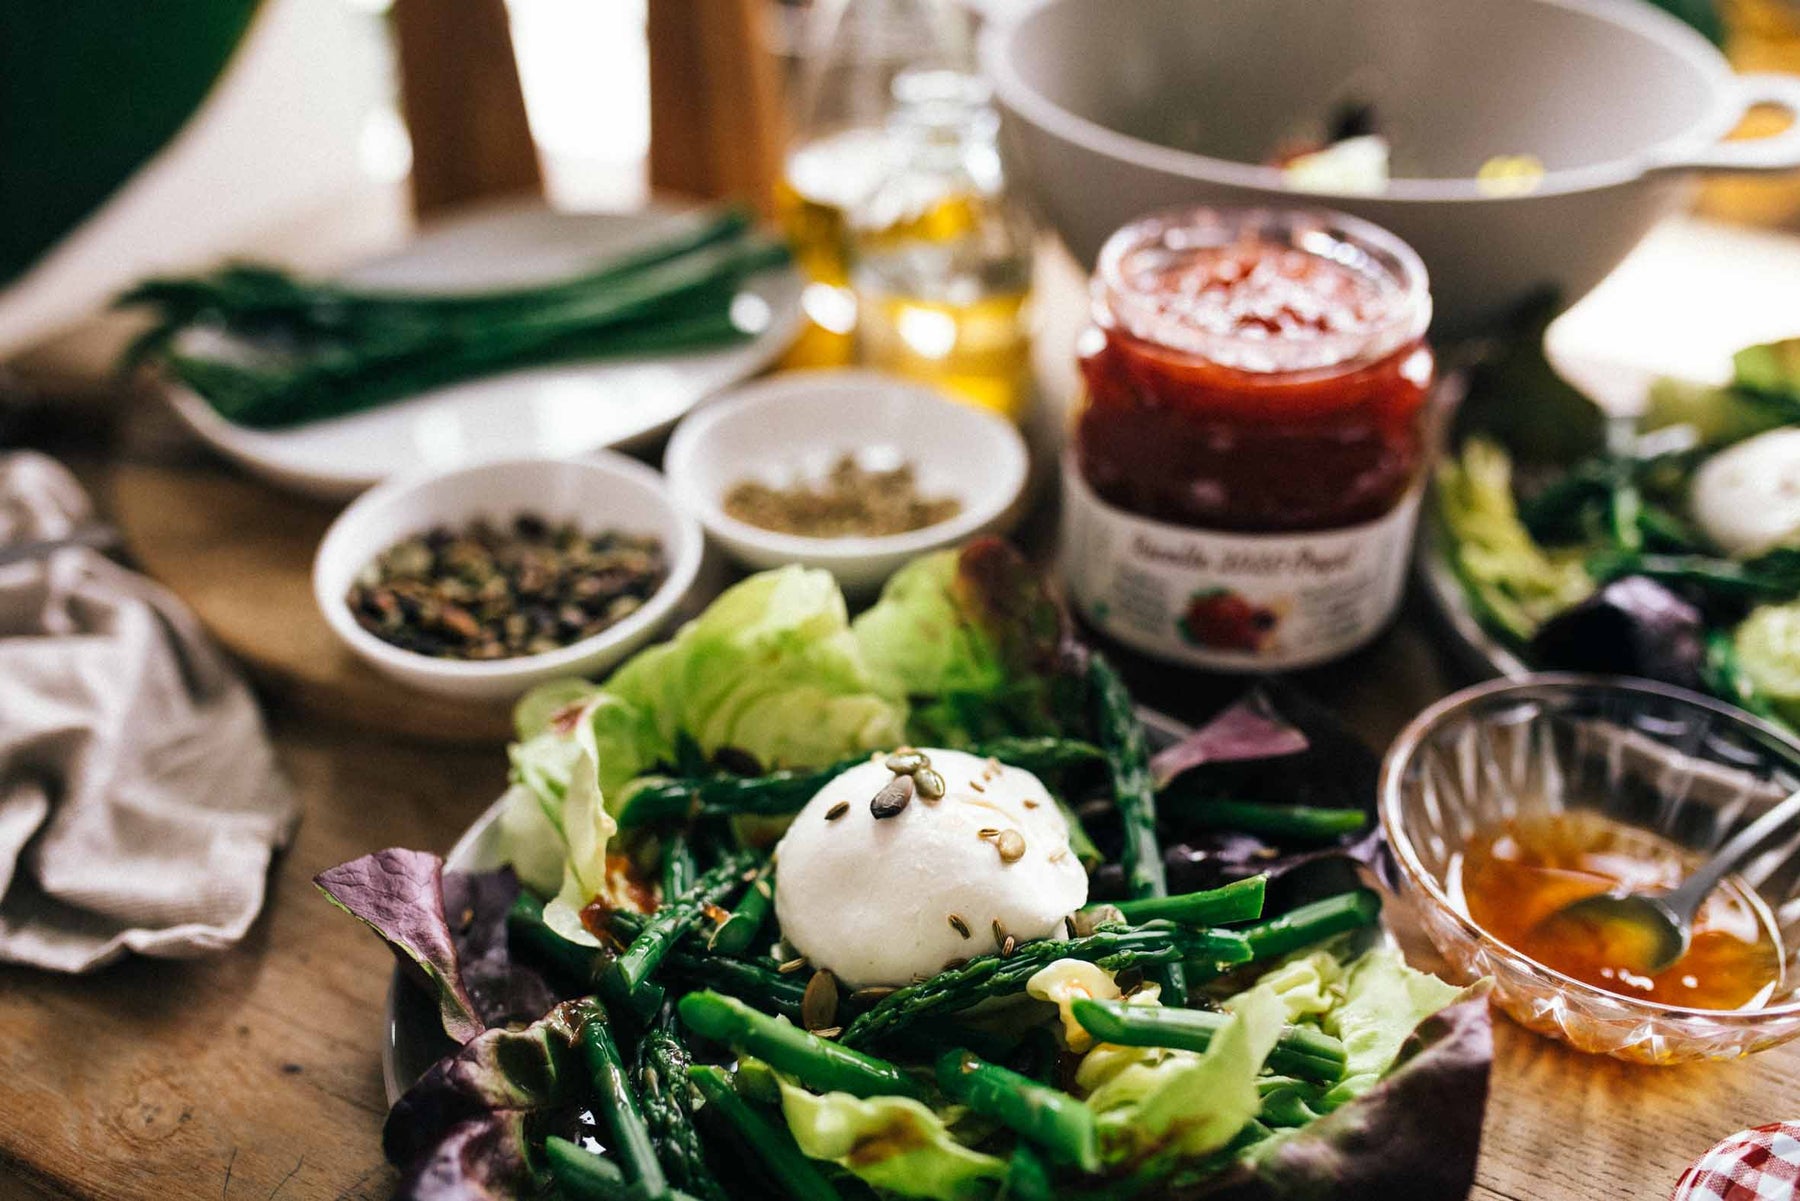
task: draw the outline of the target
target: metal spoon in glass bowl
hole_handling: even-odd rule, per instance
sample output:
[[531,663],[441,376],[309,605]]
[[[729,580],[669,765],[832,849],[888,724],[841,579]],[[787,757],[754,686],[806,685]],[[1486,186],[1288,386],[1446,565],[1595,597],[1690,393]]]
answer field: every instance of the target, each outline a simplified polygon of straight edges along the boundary
[[1772,834],[1800,816],[1800,792],[1794,793],[1730,839],[1681,885],[1665,893],[1604,893],[1577,900],[1550,913],[1532,928],[1534,935],[1547,938],[1591,940],[1605,947],[1608,960],[1617,966],[1649,977],[1658,974],[1677,962],[1689,949],[1696,916],[1707,897]]

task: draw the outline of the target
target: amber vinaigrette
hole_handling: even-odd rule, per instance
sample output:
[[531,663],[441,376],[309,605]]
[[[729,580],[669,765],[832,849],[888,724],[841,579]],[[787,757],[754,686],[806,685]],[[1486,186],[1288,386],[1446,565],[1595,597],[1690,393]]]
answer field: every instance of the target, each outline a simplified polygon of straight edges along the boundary
[[1475,835],[1462,858],[1459,877],[1468,915],[1488,933],[1533,960],[1580,981],[1621,996],[1684,1007],[1724,1010],[1760,1008],[1780,989],[1785,966],[1772,913],[1750,887],[1731,877],[1710,896],[1697,918],[1690,950],[1657,976],[1644,976],[1624,969],[1600,932],[1581,933],[1562,923],[1539,928],[1550,913],[1577,900],[1608,891],[1655,891],[1674,887],[1699,863],[1696,856],[1649,832],[1590,813],[1562,813],[1518,819]]

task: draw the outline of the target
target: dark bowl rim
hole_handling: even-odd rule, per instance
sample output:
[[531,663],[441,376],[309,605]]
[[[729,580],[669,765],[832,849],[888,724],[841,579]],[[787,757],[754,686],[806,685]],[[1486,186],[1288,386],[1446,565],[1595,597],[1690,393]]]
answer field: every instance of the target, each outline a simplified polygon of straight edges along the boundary
[[1800,1016],[1800,995],[1783,1004],[1750,1009],[1725,1010],[1675,1005],[1631,997],[1576,980],[1512,947],[1464,915],[1423,865],[1398,813],[1403,768],[1412,761],[1428,733],[1451,716],[1497,694],[1539,692],[1563,689],[1592,689],[1671,700],[1697,707],[1752,731],[1791,756],[1796,771],[1800,773],[1800,739],[1747,711],[1688,689],[1649,680],[1584,673],[1546,672],[1481,682],[1445,696],[1415,716],[1390,745],[1384,757],[1378,784],[1377,817],[1382,832],[1407,882],[1473,938],[1554,978],[1562,987],[1577,995],[1607,1001],[1649,1013],[1732,1026],[1754,1025],[1764,1019]]

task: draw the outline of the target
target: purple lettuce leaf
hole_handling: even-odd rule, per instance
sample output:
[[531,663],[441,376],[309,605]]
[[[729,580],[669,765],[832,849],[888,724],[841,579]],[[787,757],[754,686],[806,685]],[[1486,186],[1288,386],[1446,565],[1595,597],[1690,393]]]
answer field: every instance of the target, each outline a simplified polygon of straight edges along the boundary
[[1491,1015],[1485,995],[1456,1003],[1430,1018],[1415,1033],[1403,1058],[1384,1080],[1362,1096],[1290,1136],[1251,1169],[1240,1169],[1197,1190],[1175,1194],[1183,1201],[1293,1201],[1328,1197],[1333,1201],[1463,1201],[1474,1183],[1492,1056]]
[[526,1023],[539,1018],[561,999],[540,973],[512,960],[507,938],[506,917],[522,886],[510,866],[483,873],[444,872],[442,879],[443,902],[461,970],[461,982],[479,1017],[487,1027]]
[[1178,776],[1204,764],[1261,760],[1301,753],[1308,749],[1307,735],[1276,712],[1271,700],[1262,689],[1254,689],[1184,738],[1158,752],[1151,760],[1151,770],[1158,788],[1166,786]]
[[402,1201],[517,1201],[540,1192],[538,1179],[530,1164],[527,1115],[514,1109],[471,1117],[451,1128],[438,1143],[406,1167],[395,1194]]
[[484,1032],[434,1066],[401,1096],[390,1111],[383,1129],[383,1152],[411,1180],[416,1175],[440,1192],[401,1193],[402,1198],[484,1197],[487,1193],[444,1191],[458,1174],[502,1186],[496,1195],[528,1195],[532,1190],[531,1170],[522,1135],[524,1119],[549,1113],[579,1099],[588,1082],[579,1047],[580,1031],[588,1020],[605,1020],[597,1003],[590,999],[560,1003],[542,1018],[521,1030],[493,1029]]
[[392,949],[404,972],[435,999],[445,1032],[458,1043],[466,1043],[487,1029],[464,985],[456,945],[445,911],[442,859],[426,852],[389,848],[323,871],[313,882],[336,905],[374,930]]

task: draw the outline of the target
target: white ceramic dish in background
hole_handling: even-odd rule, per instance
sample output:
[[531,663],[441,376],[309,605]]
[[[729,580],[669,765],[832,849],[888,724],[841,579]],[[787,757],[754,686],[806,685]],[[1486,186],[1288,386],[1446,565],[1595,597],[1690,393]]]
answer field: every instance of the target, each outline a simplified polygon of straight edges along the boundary
[[[689,416],[675,429],[664,458],[671,494],[736,561],[753,570],[798,563],[830,570],[847,591],[870,592],[909,559],[982,533],[999,531],[1015,518],[1030,466],[1024,440],[1015,426],[997,415],[951,400],[930,388],[871,371],[795,372],[742,388]],[[820,477],[846,452],[873,468],[912,462],[921,494],[954,496],[963,503],[959,515],[924,529],[888,536],[820,539],[773,532],[733,519],[723,509],[724,494],[740,480],[757,479],[777,486]]]
[[[1002,110],[1010,174],[1035,200],[1076,256],[1089,266],[1110,233],[1149,211],[1189,204],[1314,205],[1346,211],[1388,228],[1419,251],[1430,272],[1439,332],[1462,332],[1505,312],[1534,290],[1551,286],[1570,305],[1597,284],[1658,220],[1682,205],[1696,171],[1784,171],[1800,166],[1800,125],[1762,141],[1719,142],[1750,106],[1765,102],[1800,113],[1800,78],[1782,75],[1734,76],[1720,53],[1692,29],[1641,0],[1039,0],[988,25],[981,54]],[[1402,175],[1380,196],[1322,195],[1290,190],[1278,169],[1259,165],[1283,139],[1321,124],[1334,104],[1350,96],[1372,101]],[[1535,155],[1548,170],[1534,192],[1513,198],[1486,195],[1473,177],[1484,160],[1513,153]]]
[[[420,690],[473,700],[500,700],[515,697],[536,683],[564,676],[597,674],[655,637],[692,586],[701,561],[704,538],[697,524],[671,501],[660,476],[650,468],[616,453],[600,452],[582,459],[516,459],[478,464],[445,473],[400,478],[371,490],[347,507],[326,533],[314,560],[314,597],[332,630],[352,652],[375,669]],[[598,634],[552,652],[494,661],[470,662],[424,656],[386,643],[357,624],[344,600],[355,576],[377,556],[401,539],[442,524],[455,528],[482,516],[501,521],[529,511],[553,521],[571,519],[592,532],[610,529],[658,538],[663,545],[669,577],[638,611]]]
[[[747,305],[766,308],[768,322],[761,335],[740,345],[701,353],[561,364],[513,371],[443,387],[367,411],[280,430],[255,430],[225,421],[198,394],[178,385],[166,389],[176,414],[207,444],[255,474],[283,488],[331,499],[345,499],[392,475],[452,468],[476,461],[526,456],[566,456],[604,447],[633,447],[661,435],[699,400],[768,366],[789,342],[798,326],[799,279],[791,272],[770,272],[749,281]],[[343,273],[345,282],[387,288],[451,293],[536,283],[572,275],[595,261],[663,236],[685,218],[670,210],[628,214],[560,214],[534,204],[487,211],[432,229],[393,254]]]

